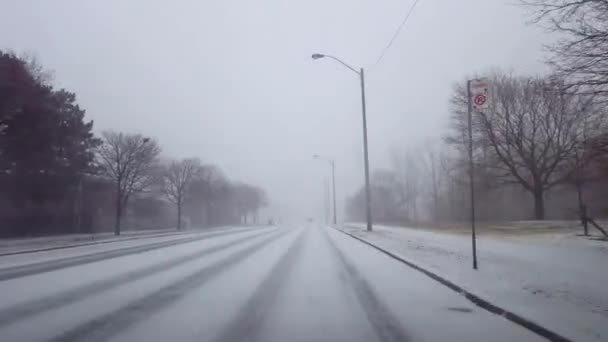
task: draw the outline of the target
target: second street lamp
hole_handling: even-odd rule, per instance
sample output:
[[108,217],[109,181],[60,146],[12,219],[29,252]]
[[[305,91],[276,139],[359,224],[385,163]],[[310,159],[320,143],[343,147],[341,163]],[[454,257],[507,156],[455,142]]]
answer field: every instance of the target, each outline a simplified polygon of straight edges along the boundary
[[334,225],[337,225],[337,219],[336,198],[336,190],[335,169],[335,160],[331,159],[322,158],[321,156],[317,155],[313,155],[314,160],[315,159],[324,160],[328,161],[331,167],[332,173],[332,186],[333,190],[332,195],[333,193],[333,221]]
[[341,64],[358,75],[360,79],[361,92],[362,110],[363,134],[364,156],[365,180],[366,210],[367,228],[368,232],[372,230],[371,196],[370,182],[369,177],[369,162],[368,153],[367,132],[366,109],[365,92],[364,71],[363,67],[357,70],[341,60],[333,56],[317,53],[310,56],[315,60],[323,58],[329,58]]

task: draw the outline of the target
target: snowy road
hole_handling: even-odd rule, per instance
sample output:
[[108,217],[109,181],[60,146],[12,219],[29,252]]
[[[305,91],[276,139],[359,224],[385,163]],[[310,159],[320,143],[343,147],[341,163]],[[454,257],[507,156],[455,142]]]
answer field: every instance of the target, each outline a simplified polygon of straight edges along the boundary
[[[0,341],[338,341],[541,341],[538,336],[502,318],[480,309],[462,297],[431,279],[335,230],[311,226],[245,229],[232,234],[217,235],[192,241],[65,266],[28,272],[0,280]],[[12,267],[27,267],[23,260],[18,266],[0,259],[0,273]],[[77,261],[77,256],[66,250],[65,258]],[[57,252],[50,261],[57,263],[62,260]],[[37,259],[34,265],[45,261]]]

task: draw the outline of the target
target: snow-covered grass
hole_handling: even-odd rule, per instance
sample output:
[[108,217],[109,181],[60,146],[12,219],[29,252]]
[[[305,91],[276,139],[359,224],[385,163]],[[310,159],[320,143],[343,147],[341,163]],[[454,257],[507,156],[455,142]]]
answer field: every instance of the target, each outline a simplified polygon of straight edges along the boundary
[[460,229],[453,230],[376,226],[373,232],[366,232],[363,225],[346,225],[344,229],[393,252],[416,264],[442,276],[490,302],[516,313],[575,341],[608,341],[608,241],[593,240],[576,235],[582,233],[569,223],[521,223],[505,225],[510,234],[505,234],[500,228],[484,230],[484,226],[480,227],[477,240],[479,267],[478,271],[472,270],[471,238]]
[[[534,235],[539,234],[562,234],[566,233],[579,234],[583,234],[583,229],[579,220],[545,220],[541,221],[534,221],[480,222],[476,223],[477,227],[487,235],[492,235],[497,234],[517,238],[530,234]],[[470,222],[440,222],[438,223],[423,223],[414,226],[410,226],[411,229],[419,229],[435,231],[441,231],[446,233],[463,234],[470,234]],[[589,224],[589,229],[590,233],[599,234],[599,232]],[[597,221],[601,226],[608,227],[608,221]]]

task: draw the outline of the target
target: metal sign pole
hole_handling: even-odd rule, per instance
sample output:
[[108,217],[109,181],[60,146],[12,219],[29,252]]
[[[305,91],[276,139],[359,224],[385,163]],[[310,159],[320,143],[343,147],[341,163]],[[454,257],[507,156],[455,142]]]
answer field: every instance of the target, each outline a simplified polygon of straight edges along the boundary
[[471,91],[471,80],[468,80],[467,83],[468,125],[468,132],[469,144],[468,148],[469,166],[470,190],[470,215],[471,225],[472,243],[473,265],[473,269],[477,269],[476,237],[475,216],[475,203],[474,180],[473,146],[472,129],[472,114]]

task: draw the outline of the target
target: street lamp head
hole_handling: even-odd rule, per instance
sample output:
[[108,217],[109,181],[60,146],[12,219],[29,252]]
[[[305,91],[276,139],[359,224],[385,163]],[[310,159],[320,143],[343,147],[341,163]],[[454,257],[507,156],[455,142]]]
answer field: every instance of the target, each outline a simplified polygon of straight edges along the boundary
[[314,154],[313,157],[313,159],[320,159],[320,156],[318,154]]
[[312,59],[316,60],[317,59],[324,58],[325,56],[325,55],[318,53],[314,53],[316,54],[312,54]]

